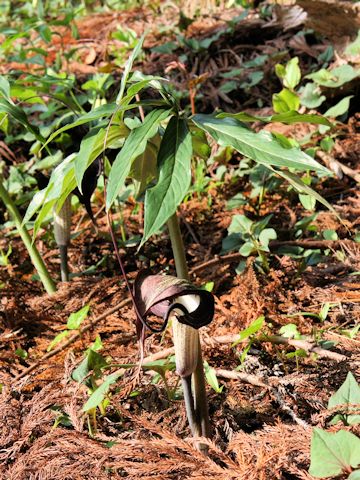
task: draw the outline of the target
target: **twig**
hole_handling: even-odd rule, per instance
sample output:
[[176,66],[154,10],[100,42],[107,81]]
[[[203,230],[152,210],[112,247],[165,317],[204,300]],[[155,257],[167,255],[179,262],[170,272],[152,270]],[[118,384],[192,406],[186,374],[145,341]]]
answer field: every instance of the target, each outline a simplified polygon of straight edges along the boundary
[[[272,240],[269,245],[270,249],[274,249],[283,246],[296,246],[304,248],[325,249],[329,248],[333,248],[341,246],[342,240],[310,240],[305,239],[303,240],[282,241]],[[209,267],[216,265],[220,263],[228,263],[238,261],[246,257],[237,252],[225,255],[215,255],[214,258],[192,268],[189,273],[194,274],[199,272]]]
[[267,389],[272,394],[280,408],[291,417],[294,422],[301,426],[305,428],[308,426],[307,422],[298,417],[292,409],[284,401],[280,392],[276,387],[272,386],[267,383],[260,377],[254,375],[236,371],[229,371],[221,369],[216,369],[215,371],[217,376],[224,378],[238,380],[248,383],[252,385],[261,387]]
[[263,379],[255,375],[249,374],[247,374],[243,372],[233,371],[229,371],[222,369],[215,369],[216,375],[223,378],[238,380],[248,383],[252,385],[261,387],[269,389],[271,388],[269,384],[265,383]]
[[15,382],[27,375],[33,371],[45,361],[61,352],[77,340],[86,332],[90,330],[97,324],[104,319],[122,308],[127,305],[131,303],[131,299],[128,298],[112,308],[106,311],[97,317],[88,324],[80,329],[79,331],[70,337],[67,341],[57,348],[47,353],[36,362],[16,376],[14,380]]
[[309,426],[307,422],[298,417],[295,412],[291,409],[289,405],[286,404],[280,392],[277,388],[271,387],[271,389],[270,390],[279,406],[282,410],[290,416],[295,423],[303,427],[303,428],[307,428]]
[[342,173],[350,177],[356,181],[356,182],[360,183],[360,173],[353,169],[343,164],[336,159],[331,155],[330,155],[320,150],[315,154],[321,159],[325,164],[341,178],[342,178]]
[[[335,352],[323,349],[310,340],[298,340],[287,338],[282,336],[274,335],[269,336],[265,335],[261,335],[254,340],[260,342],[267,342],[275,344],[290,345],[296,348],[305,350],[308,354],[312,353],[316,353],[319,357],[326,358],[336,361],[341,361],[346,360],[346,356]],[[225,335],[216,337],[213,337],[213,340],[218,343],[224,343],[231,344],[239,340],[239,335],[233,334],[229,335]],[[248,341],[244,338],[244,342]]]
[[201,243],[194,231],[193,229],[187,221],[184,216],[180,208],[179,210],[179,216],[181,220],[185,226],[192,238],[193,238],[194,242],[200,245]]

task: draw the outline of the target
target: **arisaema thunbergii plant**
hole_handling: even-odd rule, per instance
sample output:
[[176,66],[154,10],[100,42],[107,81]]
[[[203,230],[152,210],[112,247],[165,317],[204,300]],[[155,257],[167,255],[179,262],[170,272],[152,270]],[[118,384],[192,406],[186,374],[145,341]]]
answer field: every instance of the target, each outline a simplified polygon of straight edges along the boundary
[[[171,87],[165,79],[146,75],[136,71],[131,74],[132,65],[142,46],[143,37],[137,45],[125,67],[117,97],[113,102],[97,107],[60,128],[47,138],[46,145],[50,149],[54,139],[60,134],[79,126],[88,126],[88,132],[82,140],[79,151],[71,153],[54,171],[47,188],[36,194],[28,209],[26,220],[38,212],[34,228],[36,234],[46,213],[54,207],[58,212],[72,191],[77,187],[81,193],[84,174],[90,165],[100,156],[108,166],[108,159],[113,158],[106,184],[106,207],[109,215],[117,197],[128,181],[134,183],[138,201],[144,203],[144,231],[140,247],[167,224],[174,254],[177,276],[182,279],[189,280],[184,248],[176,212],[187,193],[191,184],[192,158],[198,155],[203,158],[211,152],[207,140],[209,136],[221,146],[230,146],[245,156],[268,168],[291,183],[297,191],[309,194],[332,210],[330,205],[318,194],[303,182],[295,173],[312,171],[325,176],[331,174],[328,170],[301,150],[281,143],[268,132],[262,131],[256,133],[244,123],[259,119],[241,113],[238,118],[225,114],[215,115],[205,114],[189,115],[181,108]],[[192,430],[195,435],[210,436],[202,359],[198,329],[185,320],[192,311],[197,311],[199,293],[191,292],[195,296],[185,308],[187,313],[179,306],[178,293],[170,301],[178,306],[166,311],[165,319],[172,313],[175,330],[175,343],[181,331],[182,350],[188,352],[189,358],[197,357],[191,368],[178,371],[185,373],[183,383],[186,398],[194,397],[193,408],[189,402],[187,409]],[[327,119],[320,116],[289,112],[277,115],[276,120],[286,123],[307,122],[330,125]],[[140,322],[139,335],[143,336],[146,323],[143,318],[147,311],[137,307],[135,302],[137,317]],[[262,121],[267,122],[275,119],[265,116]],[[152,88],[151,96],[146,94]]]
[[[199,328],[207,325],[212,321],[214,313],[214,299],[211,293],[195,286],[186,279],[167,275],[153,275],[145,270],[137,275],[134,286],[134,296],[139,316],[137,320],[138,326],[142,324],[152,332],[160,332],[164,330],[169,320],[171,321],[175,353],[176,371],[182,380],[186,410],[191,430],[194,436],[210,436],[209,425],[207,410],[207,402],[204,384],[199,385],[199,380],[195,381],[197,391],[194,398],[191,385],[192,376],[197,369],[199,361],[201,366],[200,374],[202,375],[202,360],[198,332]],[[164,318],[161,326],[157,328],[150,325],[147,321],[147,317],[152,314]]]

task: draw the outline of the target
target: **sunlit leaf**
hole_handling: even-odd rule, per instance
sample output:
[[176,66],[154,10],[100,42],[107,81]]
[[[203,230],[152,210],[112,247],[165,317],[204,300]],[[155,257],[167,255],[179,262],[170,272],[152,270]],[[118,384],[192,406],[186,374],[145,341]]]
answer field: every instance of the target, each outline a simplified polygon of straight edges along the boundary
[[95,390],[84,405],[82,411],[86,412],[90,410],[99,406],[105,398],[111,385],[116,382],[121,375],[120,373],[114,373],[108,376],[107,376],[103,383]]
[[206,131],[221,145],[230,145],[244,155],[262,164],[296,169],[301,171],[312,170],[329,175],[332,173],[316,161],[311,157],[300,150],[295,148],[283,148],[278,142],[265,132],[256,133],[244,127],[241,123],[234,119],[228,118],[221,119],[210,115],[199,114],[193,117],[194,123]]
[[177,207],[181,202],[189,189],[191,180],[191,167],[192,145],[191,135],[188,129],[186,121],[174,115],[170,120],[164,134],[160,147],[158,158],[158,162],[159,176],[157,184],[152,188],[146,191],[145,202],[144,231],[141,245],[153,234],[158,231],[175,211]]
[[311,441],[311,463],[309,473],[315,477],[319,478],[330,477],[334,477],[353,468],[359,467],[360,461],[360,438],[347,431],[341,430],[335,433],[331,433],[318,428],[314,428]]
[[332,126],[328,119],[323,116],[316,114],[301,114],[294,110],[290,110],[283,113],[275,114],[271,116],[266,116],[264,117],[251,115],[245,112],[241,112],[233,114],[229,113],[222,113],[215,116],[218,118],[227,118],[225,117],[234,118],[243,122],[250,122],[261,121],[265,123],[274,122],[278,122],[286,124],[303,123],[321,124],[328,126]]
[[300,100],[297,94],[285,88],[280,91],[280,92],[273,95],[272,99],[274,111],[278,113],[285,113],[289,111],[298,110],[300,106]]
[[54,347],[62,341],[69,336],[70,333],[69,330],[65,330],[56,335],[55,337],[50,343],[47,348],[47,352],[51,351]]
[[124,183],[126,178],[129,174],[132,163],[136,158],[144,152],[148,140],[154,136],[157,132],[160,122],[166,119],[169,115],[170,111],[161,109],[155,109],[146,116],[142,124],[131,131],[119,153],[116,157],[111,169],[109,176],[107,189],[106,207],[108,211],[116,198]]
[[89,310],[90,306],[89,305],[85,305],[85,306],[76,312],[71,313],[67,321],[67,328],[71,330],[79,328],[81,324],[85,319],[88,315]]
[[331,70],[321,69],[319,71],[306,75],[305,78],[309,78],[319,85],[324,86],[330,88],[335,88],[339,87],[352,80],[356,78],[360,75],[360,69],[356,69],[349,64],[345,64],[337,67]]
[[354,96],[352,95],[345,97],[341,100],[335,105],[327,110],[324,114],[327,117],[337,117],[342,115],[349,111],[350,101]]
[[205,377],[209,385],[213,388],[216,393],[221,393],[223,389],[223,386],[220,387],[218,381],[216,374],[215,369],[209,366],[208,362],[204,361],[204,369]]
[[347,411],[340,415],[341,419],[345,421],[346,424],[351,425],[355,425],[360,423],[360,415],[351,414],[351,405],[360,404],[360,386],[351,372],[348,372],[346,379],[339,389],[330,397],[328,404],[328,409],[333,409],[338,406],[345,407],[347,406]]
[[265,318],[264,316],[260,316],[250,324],[250,326],[239,333],[239,338],[230,346],[234,347],[246,339],[258,332],[264,326],[265,322]]
[[119,105],[121,102],[123,98],[126,86],[129,76],[131,70],[134,62],[141,51],[144,39],[146,34],[144,33],[132,51],[130,56],[125,65],[123,74],[121,80],[119,92],[116,99],[116,103]]

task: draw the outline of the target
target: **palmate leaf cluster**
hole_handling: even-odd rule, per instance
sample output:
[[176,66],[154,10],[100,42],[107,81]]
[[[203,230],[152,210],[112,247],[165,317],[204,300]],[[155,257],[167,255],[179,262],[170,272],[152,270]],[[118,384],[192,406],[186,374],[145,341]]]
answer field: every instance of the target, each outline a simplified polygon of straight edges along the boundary
[[[137,198],[144,201],[144,230],[142,244],[160,229],[177,208],[188,192],[191,182],[191,162],[194,155],[202,158],[210,153],[207,137],[211,137],[221,146],[227,146],[232,148],[290,182],[298,192],[314,196],[319,201],[331,209],[330,205],[297,176],[296,172],[314,171],[321,176],[331,174],[328,170],[300,149],[280,141],[268,132],[262,131],[256,133],[244,123],[260,119],[242,113],[234,115],[228,114],[209,115],[199,114],[187,117],[178,104],[167,81],[158,77],[144,75],[138,72],[131,73],[133,63],[142,48],[143,37],[133,51],[125,67],[117,97],[114,102],[96,106],[89,112],[85,113],[59,128],[49,136],[46,141],[42,138],[42,148],[50,149],[52,144],[58,137],[66,132],[71,135],[75,128],[87,126],[88,132],[82,139],[79,150],[68,155],[53,171],[47,187],[35,194],[27,210],[24,221],[29,221],[35,214],[34,237],[45,218],[54,208],[59,210],[66,199],[76,187],[81,191],[85,171],[99,157],[105,160],[110,151],[115,158],[109,170],[106,193],[106,209],[110,209],[128,179],[133,181]],[[276,120],[285,123],[308,122],[331,126],[328,120],[321,116],[300,114],[295,111],[262,118],[264,122]],[[149,88],[157,92],[156,98],[137,100],[137,95]],[[18,108],[8,99],[2,103],[2,111],[9,112]],[[139,108],[146,114],[141,122],[138,117]],[[20,109],[16,114],[21,117]]]

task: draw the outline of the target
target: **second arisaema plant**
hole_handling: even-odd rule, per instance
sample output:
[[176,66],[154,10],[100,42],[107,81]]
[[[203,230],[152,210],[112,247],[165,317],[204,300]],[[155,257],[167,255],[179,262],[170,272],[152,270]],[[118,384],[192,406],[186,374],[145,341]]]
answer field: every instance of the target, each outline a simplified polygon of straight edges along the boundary
[[[176,212],[187,193],[191,184],[192,159],[198,155],[205,159],[211,153],[206,137],[211,136],[219,145],[232,147],[243,155],[265,166],[291,183],[297,191],[311,195],[330,209],[330,205],[318,194],[303,182],[294,172],[314,171],[321,175],[330,175],[328,170],[298,148],[286,148],[274,137],[266,131],[255,133],[242,122],[249,122],[253,119],[243,114],[230,118],[227,114],[215,115],[202,114],[190,116],[179,105],[166,80],[135,72],[130,76],[133,61],[141,49],[142,39],[133,52],[125,68],[117,98],[114,102],[96,108],[56,131],[47,140],[48,148],[57,135],[80,125],[89,125],[89,132],[83,139],[79,150],[68,157],[53,172],[47,189],[37,194],[28,208],[27,219],[38,211],[34,231],[35,235],[50,208],[59,210],[71,192],[77,187],[81,190],[84,173],[95,160],[103,156],[111,149],[117,152],[111,167],[107,183],[106,207],[109,212],[126,182],[133,181],[138,200],[144,202],[144,232],[140,247],[153,235],[157,233],[167,224],[172,244],[178,277],[188,281],[185,252],[180,233]],[[192,325],[188,318],[199,317],[199,309],[203,308],[201,297],[190,284],[182,284],[186,291],[192,293],[181,294],[177,291],[162,300],[168,304],[164,319],[172,318],[178,370],[184,379],[183,383],[189,420],[194,435],[209,436],[204,379],[198,331],[199,323]],[[307,122],[330,125],[327,119],[320,116],[292,113],[285,115],[278,115],[276,120],[284,123]],[[137,296],[148,306],[142,313],[136,308],[138,317],[144,315],[154,307],[141,289]],[[204,317],[209,321],[213,307],[209,302]],[[150,98],[145,98],[148,87],[157,93]],[[264,122],[271,121],[273,117],[263,117]],[[192,386],[189,379],[190,374],[193,379]],[[139,116],[139,109],[145,114]]]

